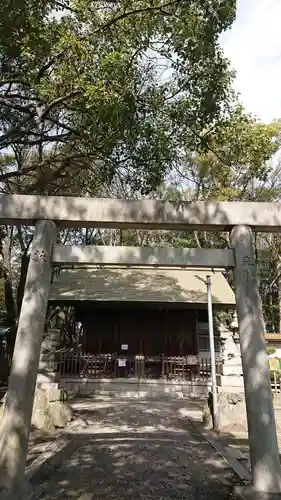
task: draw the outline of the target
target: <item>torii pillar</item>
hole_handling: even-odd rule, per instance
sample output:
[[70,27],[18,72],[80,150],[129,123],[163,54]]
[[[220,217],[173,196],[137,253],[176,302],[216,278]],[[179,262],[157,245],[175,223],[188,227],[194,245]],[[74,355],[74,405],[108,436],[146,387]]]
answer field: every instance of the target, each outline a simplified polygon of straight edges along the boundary
[[57,232],[55,224],[51,221],[45,220],[36,224],[31,254],[18,326],[12,364],[0,433],[0,497],[15,500],[26,500],[28,496],[24,474],[27,454],[38,366],[47,308],[52,266],[52,252],[56,239]]
[[236,265],[234,271],[237,314],[240,338],[248,427],[250,455],[252,474],[252,485],[257,492],[272,493],[281,493],[281,472],[272,395],[270,381],[269,366],[264,335],[265,329],[261,301],[260,297],[252,233],[251,228],[246,226],[235,226],[231,233],[231,244],[234,250]]

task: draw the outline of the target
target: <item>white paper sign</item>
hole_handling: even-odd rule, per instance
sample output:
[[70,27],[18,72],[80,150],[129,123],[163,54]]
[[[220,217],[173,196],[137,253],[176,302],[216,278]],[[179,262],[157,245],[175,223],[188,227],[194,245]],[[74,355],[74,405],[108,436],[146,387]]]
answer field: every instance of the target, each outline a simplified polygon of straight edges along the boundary
[[122,344],[121,347],[122,352],[123,351],[127,351],[128,349],[128,344]]
[[118,359],[118,366],[121,367],[126,367],[126,360],[124,359]]

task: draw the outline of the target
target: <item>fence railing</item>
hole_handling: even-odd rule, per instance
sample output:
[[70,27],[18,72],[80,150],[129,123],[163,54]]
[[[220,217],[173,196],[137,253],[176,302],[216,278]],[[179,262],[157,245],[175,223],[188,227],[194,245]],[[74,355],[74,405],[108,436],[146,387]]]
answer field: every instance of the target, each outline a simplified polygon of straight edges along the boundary
[[281,396],[281,374],[275,371],[274,371],[270,373],[271,383],[271,387],[274,398],[275,397]]
[[[211,369],[209,360],[196,357],[184,356],[179,357],[155,356],[129,356],[123,357],[111,354],[105,355],[83,354],[75,352],[61,351],[56,354],[56,372],[63,378],[73,377],[90,378],[123,378],[152,379],[181,380],[189,381],[200,380],[209,380]],[[220,364],[218,361],[217,366],[217,371],[219,374]]]

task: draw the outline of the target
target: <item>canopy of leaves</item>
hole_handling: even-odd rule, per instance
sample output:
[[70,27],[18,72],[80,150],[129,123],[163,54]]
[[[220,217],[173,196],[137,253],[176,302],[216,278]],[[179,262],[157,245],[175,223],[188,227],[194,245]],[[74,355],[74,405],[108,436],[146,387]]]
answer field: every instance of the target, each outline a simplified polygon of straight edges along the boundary
[[[217,128],[206,133],[202,140],[206,150],[192,156],[186,155],[180,167],[176,171],[173,178],[173,183],[165,192],[165,196],[172,199],[202,200],[211,199],[221,201],[241,201],[245,200],[264,201],[281,201],[281,166],[276,157],[273,162],[272,157],[280,150],[281,140],[281,120],[276,120],[270,124],[264,124],[251,116],[245,114],[244,110],[239,105],[229,118],[222,121]],[[255,234],[254,238],[260,279],[260,288],[266,325],[268,331],[280,331],[281,309],[281,240],[279,234]],[[196,232],[180,234],[173,240],[184,246],[196,246],[224,248],[229,246],[229,233],[215,233]]]
[[178,159],[183,147],[193,149],[198,143],[197,135],[224,116],[231,97],[230,84],[232,75],[219,45],[219,35],[233,23],[236,3],[232,0],[122,0],[118,1],[72,0],[2,0],[0,7],[0,148],[3,152],[14,151],[14,165],[1,164],[0,181],[5,191],[48,193],[71,192],[79,194],[101,182],[108,182],[118,172],[125,182],[145,193],[157,186],[167,172]]
[[197,199],[213,199],[222,201],[247,200],[254,200],[265,201],[274,198],[273,186],[273,178],[276,182],[276,175],[273,173],[271,159],[280,148],[281,142],[281,120],[276,120],[270,124],[264,124],[246,113],[239,104],[232,112],[231,116],[220,122],[216,129],[207,131],[202,138],[202,151],[192,156],[187,154],[184,158],[178,171],[178,176],[189,183],[194,188],[192,194]]

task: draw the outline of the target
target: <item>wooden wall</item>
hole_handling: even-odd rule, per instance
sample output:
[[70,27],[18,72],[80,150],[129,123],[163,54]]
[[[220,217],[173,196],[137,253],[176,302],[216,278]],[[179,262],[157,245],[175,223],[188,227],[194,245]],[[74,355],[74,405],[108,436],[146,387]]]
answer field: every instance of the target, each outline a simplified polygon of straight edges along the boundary
[[165,310],[147,309],[139,307],[125,308],[104,307],[85,311],[80,319],[84,328],[83,350],[87,353],[105,354],[114,353],[121,354],[121,344],[128,344],[128,355],[134,355],[157,356],[163,354],[167,356],[178,356],[198,353],[196,329],[197,313],[193,310]]

